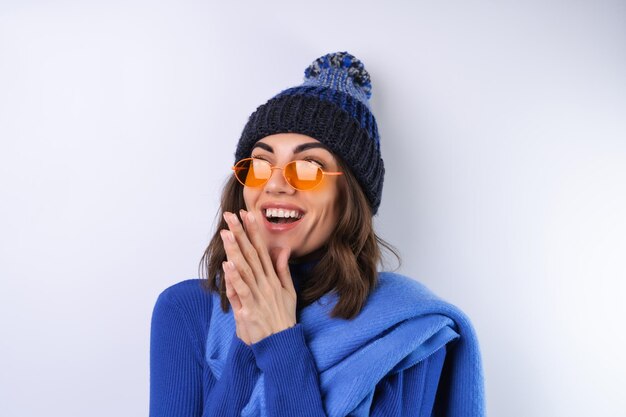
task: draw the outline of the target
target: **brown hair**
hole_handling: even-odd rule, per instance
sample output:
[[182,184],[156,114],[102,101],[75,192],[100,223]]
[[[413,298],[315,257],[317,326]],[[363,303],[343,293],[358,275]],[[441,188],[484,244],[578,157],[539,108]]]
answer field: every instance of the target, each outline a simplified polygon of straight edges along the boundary
[[[400,264],[400,256],[395,248],[376,235],[369,203],[357,180],[343,162],[337,157],[340,170],[344,172],[343,179],[339,181],[339,193],[337,201],[339,217],[337,226],[322,251],[322,256],[311,271],[308,278],[304,280],[298,298],[298,308],[309,305],[325,294],[334,291],[338,296],[338,300],[330,316],[351,319],[358,315],[377,283],[378,265],[382,263],[381,246],[393,254]],[[227,312],[229,305],[224,282],[218,278],[222,263],[226,257],[219,231],[228,227],[222,215],[226,211],[237,213],[246,206],[243,197],[243,186],[231,175],[224,188],[217,219],[219,223],[214,235],[200,260],[199,271],[205,287],[220,294],[222,311]]]

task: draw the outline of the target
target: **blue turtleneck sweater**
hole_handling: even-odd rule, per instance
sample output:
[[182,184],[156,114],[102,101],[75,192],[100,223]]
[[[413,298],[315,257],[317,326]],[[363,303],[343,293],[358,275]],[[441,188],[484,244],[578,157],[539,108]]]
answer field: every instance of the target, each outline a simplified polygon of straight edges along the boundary
[[[219,381],[215,378],[205,360],[206,341],[211,319],[212,297],[202,288],[200,279],[188,279],[165,289],[158,298],[152,315],[150,357],[150,417],[179,417],[240,416],[249,399],[256,380],[262,372],[265,379],[265,403],[268,415],[274,417],[326,416],[323,405],[316,366],[300,324],[267,337],[249,347],[234,334],[223,372]],[[446,352],[445,345],[427,358],[403,371],[383,378],[377,385],[370,412],[370,416],[412,416],[427,417],[431,415]],[[296,290],[301,286],[300,278],[312,264],[296,265],[291,264],[290,268]]]

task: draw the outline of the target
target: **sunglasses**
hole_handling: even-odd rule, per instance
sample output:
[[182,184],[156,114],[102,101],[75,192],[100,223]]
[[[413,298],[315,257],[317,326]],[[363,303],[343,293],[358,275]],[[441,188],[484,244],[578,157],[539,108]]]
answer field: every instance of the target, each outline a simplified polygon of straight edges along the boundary
[[295,160],[288,163],[282,168],[273,166],[268,162],[262,159],[254,158],[246,158],[237,162],[233,168],[234,174],[238,181],[243,185],[249,187],[260,187],[267,183],[271,176],[274,169],[282,169],[284,178],[289,185],[295,189],[302,191],[311,190],[318,186],[322,181],[325,175],[342,175],[342,172],[326,172],[322,170],[320,166],[313,162],[304,160]]

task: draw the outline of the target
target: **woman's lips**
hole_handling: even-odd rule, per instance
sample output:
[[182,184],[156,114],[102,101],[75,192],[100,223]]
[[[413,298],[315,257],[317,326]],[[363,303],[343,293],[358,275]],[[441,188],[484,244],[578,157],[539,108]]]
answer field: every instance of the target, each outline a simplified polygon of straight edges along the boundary
[[[261,216],[266,229],[271,233],[276,233],[285,232],[298,226],[306,214],[305,210],[296,205],[284,202],[276,201],[268,201],[260,206]],[[270,217],[282,219],[283,218],[289,218],[290,222],[273,223],[267,218],[268,210],[272,210],[272,214]],[[288,212],[290,213],[296,211],[298,219],[286,214]]]
[[292,222],[286,223],[273,223],[268,220],[266,216],[263,216],[263,222],[266,228],[270,232],[275,233],[282,232],[293,229],[295,227],[301,222],[304,216],[297,220]]

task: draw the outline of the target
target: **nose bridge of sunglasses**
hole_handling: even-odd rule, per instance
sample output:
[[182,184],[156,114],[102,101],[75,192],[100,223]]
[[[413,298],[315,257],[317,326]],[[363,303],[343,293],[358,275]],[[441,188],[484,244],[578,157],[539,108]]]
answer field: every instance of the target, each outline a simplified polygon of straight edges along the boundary
[[[269,176],[266,179],[266,183],[268,183],[274,181],[278,181],[282,183],[286,183],[287,185],[291,185],[289,180],[286,175],[286,172],[285,167],[274,166],[270,166]],[[274,170],[278,170],[280,172],[275,173]]]
[[[285,176],[285,167],[275,166],[269,162],[261,159],[251,159],[251,168],[248,173],[248,176],[253,175],[257,180],[255,182],[257,187],[260,186],[264,186],[275,178],[279,181],[283,181],[290,185],[289,179]],[[274,175],[274,170],[278,170],[283,171],[275,175]]]

